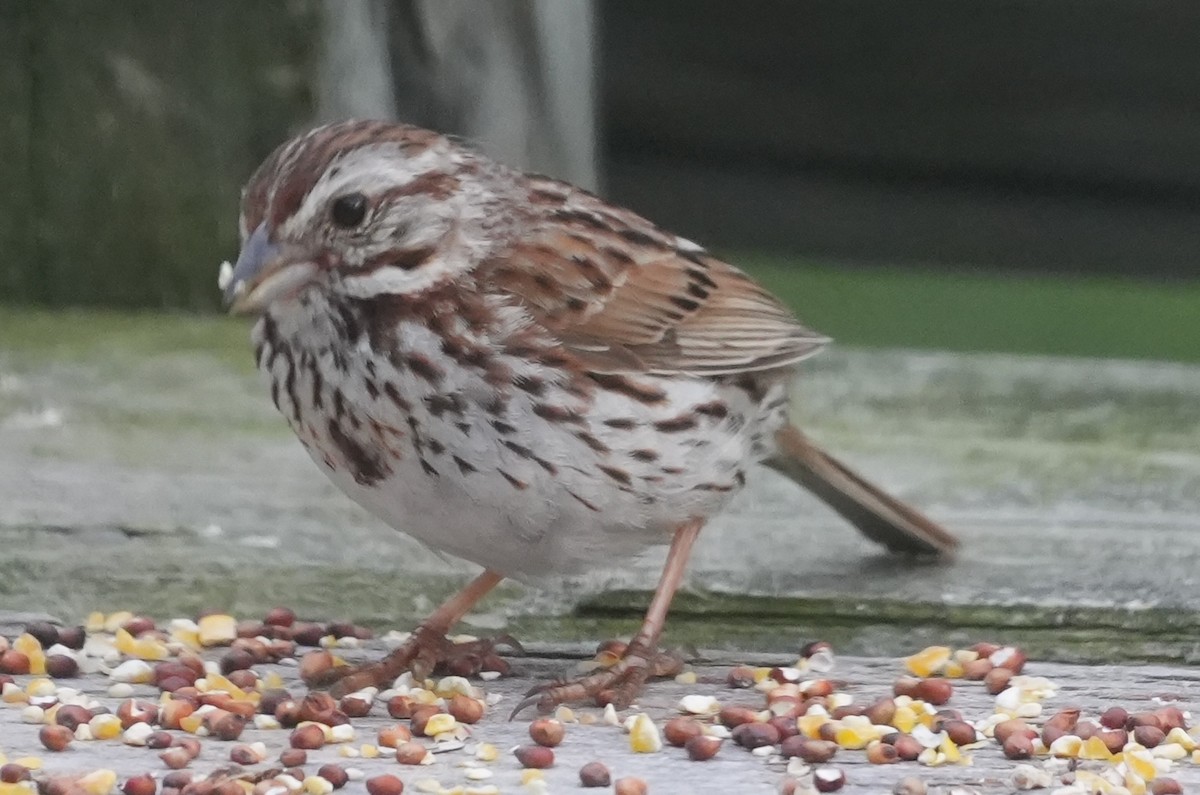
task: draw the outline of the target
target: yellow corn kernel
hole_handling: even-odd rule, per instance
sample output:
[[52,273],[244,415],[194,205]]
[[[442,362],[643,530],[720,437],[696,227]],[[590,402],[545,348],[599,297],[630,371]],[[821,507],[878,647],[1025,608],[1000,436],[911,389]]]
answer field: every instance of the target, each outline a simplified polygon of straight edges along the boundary
[[1164,742],[1177,744],[1183,747],[1189,753],[1195,750],[1197,746],[1195,739],[1186,731],[1178,727],[1171,729],[1166,736]]
[[906,733],[911,733],[918,722],[918,716],[915,710],[909,705],[901,705],[896,708],[892,721],[892,725],[899,730]]
[[36,785],[31,781],[23,781],[14,783],[0,782],[0,795],[30,795],[36,792]]
[[806,715],[802,716],[797,719],[797,727],[800,734],[813,739],[818,739],[819,735],[820,727],[826,723],[830,722],[829,716],[825,714],[817,714],[815,715]]
[[906,666],[909,672],[916,676],[923,677],[928,677],[938,672],[946,665],[951,655],[951,648],[942,646],[931,646],[905,659]]
[[498,758],[499,754],[497,747],[493,744],[484,742],[479,745],[475,752],[475,759],[485,762],[493,762]]
[[85,622],[85,631],[89,633],[104,631],[104,627],[105,617],[103,613],[98,611],[93,611],[88,616]]
[[31,697],[41,697],[54,695],[57,689],[57,687],[52,680],[44,678],[37,678],[28,682],[25,688],[26,694]]
[[29,658],[30,666],[30,673],[39,676],[44,676],[46,672],[45,661],[45,655],[40,642],[34,637],[27,633],[23,633],[12,644],[13,649],[24,654]]
[[101,629],[106,632],[114,633],[125,624],[135,617],[133,613],[129,611],[117,611],[102,618]]
[[122,731],[121,721],[116,715],[110,714],[102,714],[92,718],[89,722],[93,737],[98,740],[108,740],[113,739],[120,735]]
[[203,715],[191,714],[179,720],[180,728],[188,733],[195,734],[203,724]]
[[43,760],[39,757],[29,756],[15,758],[12,762],[32,771],[40,770],[43,766]]
[[233,616],[225,614],[213,614],[202,617],[197,623],[198,629],[198,638],[201,645],[206,647],[230,644],[237,637],[236,620]]
[[359,750],[362,758],[378,758],[380,755],[380,751],[377,745],[371,744],[363,744]]
[[1124,761],[1128,770],[1147,781],[1153,780],[1156,776],[1158,771],[1153,756],[1146,748],[1131,748],[1123,753]]
[[540,781],[544,780],[544,775],[541,769],[528,768],[522,770],[521,779],[522,785],[527,785],[534,781]]
[[851,726],[841,725],[835,733],[835,741],[840,747],[850,750],[859,750],[864,748],[872,741],[879,738],[872,726]]
[[427,722],[424,733],[428,736],[435,736],[447,732],[453,731],[458,725],[456,719],[451,715],[444,713],[439,713],[430,717]]
[[630,747],[636,753],[655,753],[662,750],[662,740],[658,728],[651,718],[644,713],[639,713],[633,720],[630,730]]
[[107,769],[99,769],[85,775],[75,781],[88,795],[109,795],[117,783],[117,776],[114,771]]
[[1075,758],[1080,755],[1084,741],[1080,738],[1074,735],[1063,735],[1053,741],[1049,747],[1048,751],[1051,756],[1062,758]]
[[955,660],[951,660],[943,667],[942,675],[947,678],[957,679],[962,677],[965,671],[961,663]]
[[965,761],[957,745],[947,737],[942,742],[938,748],[940,755],[944,756],[945,762],[956,764]]
[[1087,760],[1099,760],[1110,761],[1114,759],[1114,755],[1109,750],[1102,740],[1096,736],[1092,736],[1082,743],[1079,754],[1079,758]]

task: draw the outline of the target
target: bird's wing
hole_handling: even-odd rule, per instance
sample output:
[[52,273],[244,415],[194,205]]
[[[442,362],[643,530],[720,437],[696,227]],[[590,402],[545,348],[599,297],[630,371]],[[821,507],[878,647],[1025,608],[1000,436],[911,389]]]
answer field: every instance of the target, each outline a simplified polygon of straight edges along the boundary
[[664,231],[634,213],[610,205],[588,193],[551,180],[537,180],[531,192],[532,218],[524,234],[489,266],[488,285],[519,298],[537,321],[557,335],[589,368],[601,372],[638,372],[719,375],[758,371],[790,365],[818,351],[829,339],[802,326],[779,300],[737,268],[715,258],[696,245]]

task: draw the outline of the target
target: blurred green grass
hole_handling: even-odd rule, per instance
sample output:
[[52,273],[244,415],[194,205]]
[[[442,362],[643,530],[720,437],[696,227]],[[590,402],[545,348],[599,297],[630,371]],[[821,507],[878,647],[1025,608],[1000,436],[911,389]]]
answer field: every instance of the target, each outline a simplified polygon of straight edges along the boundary
[[750,254],[729,257],[785,300],[805,324],[833,337],[837,343],[877,347],[904,347],[970,351],[995,351],[1095,357],[1200,361],[1200,281],[1170,283],[1081,276],[1045,276],[807,263]]
[[[1169,283],[1088,277],[1038,276],[820,264],[751,254],[729,256],[784,299],[807,325],[833,337],[837,343],[870,347],[898,347],[1101,357],[1200,361],[1200,282]],[[194,350],[214,353],[242,367],[251,368],[247,321],[218,315],[90,310],[39,310],[0,306],[0,350],[49,353],[62,357],[88,357],[102,349],[139,353]]]

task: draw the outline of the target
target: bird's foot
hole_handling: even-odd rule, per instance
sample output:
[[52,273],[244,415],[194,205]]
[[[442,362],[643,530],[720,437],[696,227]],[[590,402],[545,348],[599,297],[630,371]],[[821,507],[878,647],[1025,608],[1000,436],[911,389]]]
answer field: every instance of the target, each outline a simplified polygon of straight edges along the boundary
[[540,713],[549,713],[559,705],[591,699],[599,706],[610,704],[621,710],[632,704],[650,678],[675,676],[683,670],[684,662],[678,655],[661,652],[636,640],[626,646],[612,643],[603,644],[597,655],[597,663],[604,667],[574,680],[545,683],[532,688],[509,716],[511,720],[528,707],[535,706]]
[[453,642],[443,633],[425,626],[419,626],[406,641],[378,662],[331,668],[306,678],[305,683],[312,689],[328,689],[333,696],[338,697],[368,687],[387,687],[404,672],[412,672],[414,679],[422,680],[436,673],[466,676],[476,675],[484,670],[507,671],[507,665],[496,653],[496,646],[502,645],[519,655],[525,652],[516,640],[507,635],[463,642]]

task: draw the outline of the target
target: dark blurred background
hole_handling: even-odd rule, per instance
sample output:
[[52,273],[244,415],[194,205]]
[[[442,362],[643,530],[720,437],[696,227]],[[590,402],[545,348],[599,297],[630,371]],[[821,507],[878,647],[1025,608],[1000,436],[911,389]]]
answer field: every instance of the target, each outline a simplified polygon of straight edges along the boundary
[[1195,359],[1200,239],[1200,4],[1178,0],[953,0],[829,2],[682,0],[287,0],[180,2],[157,0],[0,0],[0,300],[11,305],[214,310],[216,264],[235,255],[239,187],[257,163],[285,137],[318,121],[348,116],[392,116],[466,136],[506,161],[580,182],[742,263],[782,293],[811,324],[850,342]]

